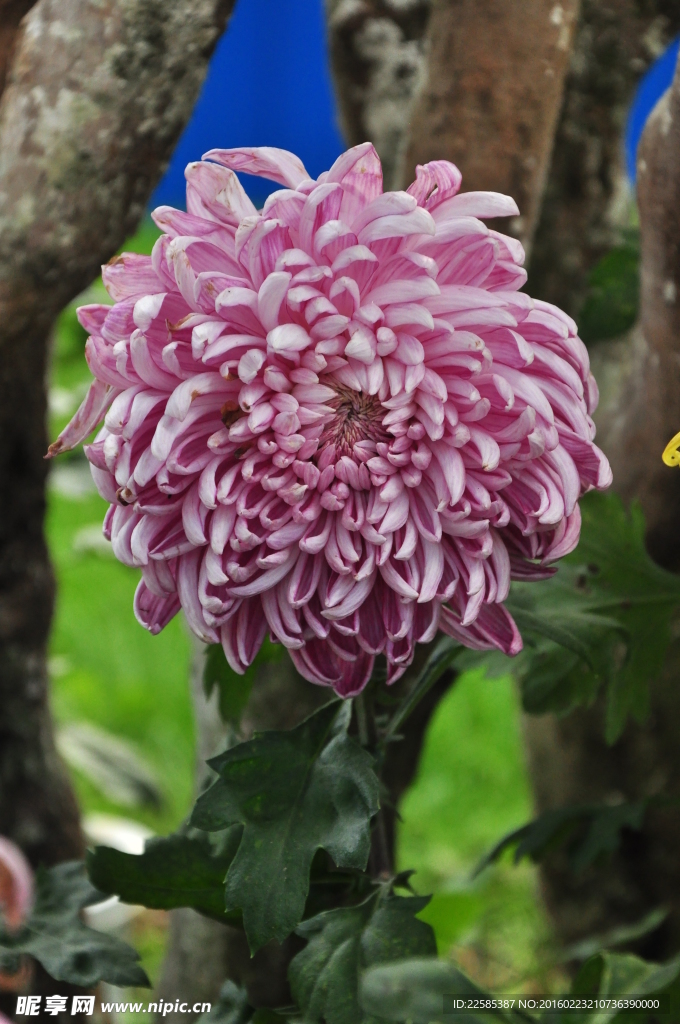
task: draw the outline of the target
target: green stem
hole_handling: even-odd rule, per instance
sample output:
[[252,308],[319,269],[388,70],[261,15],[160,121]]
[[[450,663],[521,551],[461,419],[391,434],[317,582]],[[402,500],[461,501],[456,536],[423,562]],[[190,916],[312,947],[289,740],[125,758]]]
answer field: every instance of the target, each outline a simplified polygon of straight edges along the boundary
[[354,705],[356,710],[359,741],[364,748],[368,748],[370,740],[369,735],[368,719],[365,694],[363,691],[354,700]]
[[381,742],[383,746],[397,735],[401,727],[419,702],[437,682],[441,678],[442,674],[450,668],[461,649],[460,645],[454,641],[447,639],[441,643],[426,664],[409,695],[405,699],[394,714],[383,735]]

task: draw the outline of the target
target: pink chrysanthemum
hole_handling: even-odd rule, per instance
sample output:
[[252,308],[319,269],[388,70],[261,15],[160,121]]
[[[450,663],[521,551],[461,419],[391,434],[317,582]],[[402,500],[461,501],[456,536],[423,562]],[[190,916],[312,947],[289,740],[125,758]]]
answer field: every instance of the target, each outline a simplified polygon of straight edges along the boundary
[[[605,488],[612,479],[607,461],[593,443],[597,390],[577,328],[566,314],[519,291],[526,279],[521,244],[485,226],[480,219],[518,214],[512,198],[487,192],[461,193],[458,168],[441,160],[419,168],[409,191],[383,193],[380,162],[371,144],[348,150],[314,182],[294,155],[273,148],[216,150],[187,168],[187,213],[161,206],[153,215],[163,233],[150,257],[126,254],[105,266],[102,276],[115,305],[82,307],[78,317],[90,335],[85,353],[96,380],[77,414],[50,452],[72,447],[106,417],[96,440],[86,450],[99,491],[111,504],[103,529],[120,561],[143,569],[134,605],[138,620],[155,634],[183,607],[192,630],[206,642],[221,642],[231,666],[242,673],[268,633],[287,647],[303,676],[350,696],[366,685],[376,654],[385,654],[391,682],[410,664],[416,643],[431,640],[439,628],[471,647],[517,653],[522,640],[504,604],[511,579],[540,579],[550,572],[545,565],[574,549],[580,532],[578,496],[591,487]],[[283,185],[257,213],[233,172],[260,175]]]

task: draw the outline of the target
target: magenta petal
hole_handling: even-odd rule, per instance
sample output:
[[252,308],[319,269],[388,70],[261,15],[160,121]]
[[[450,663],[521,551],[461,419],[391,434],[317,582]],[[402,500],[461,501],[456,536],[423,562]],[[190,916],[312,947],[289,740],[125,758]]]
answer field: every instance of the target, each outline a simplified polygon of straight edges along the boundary
[[25,856],[19,847],[5,836],[0,836],[0,864],[3,870],[3,882],[8,881],[7,891],[3,891],[3,913],[4,923],[11,932],[17,931],[30,913],[34,900],[34,886],[33,873]]
[[[293,153],[267,148],[216,150],[187,167],[187,212],[163,206],[154,215],[163,233],[150,257],[124,254],[103,269],[114,306],[84,306],[78,315],[87,331],[86,358],[96,379],[84,402],[49,454],[72,447],[107,416],[95,442],[85,448],[99,492],[110,504],[103,529],[117,558],[143,570],[134,613],[154,633],[182,606],[191,630],[207,643],[220,640],[233,670],[245,672],[269,630],[306,678],[348,697],[365,686],[377,654],[386,656],[388,684],[408,669],[417,643],[431,642],[439,627],[470,647],[517,653],[522,639],[503,605],[512,579],[536,580],[553,573],[548,564],[574,549],[580,533],[579,497],[589,488],[609,486],[611,467],[593,442],[597,389],[575,323],[560,310],[519,291],[525,280],[524,253],[519,242],[485,226],[478,218],[517,215],[513,199],[488,192],[460,192],[460,172],[445,160],[419,166],[409,191],[383,192],[380,161],[368,142],[346,152],[314,183]],[[234,172],[256,173],[284,185],[256,212]]]
[[90,386],[86,396],[74,416],[55,441],[49,447],[46,458],[51,458],[65,451],[71,450],[79,443],[85,439],[102,420],[110,404],[116,397],[118,393],[116,389],[104,381],[94,380]]
[[369,680],[373,669],[374,661],[373,657],[362,651],[353,663],[339,662],[340,680],[333,685],[337,694],[344,698],[353,697],[360,693]]
[[419,205],[431,210],[440,205],[445,200],[458,193],[462,180],[462,175],[455,165],[447,161],[437,160],[416,167],[416,180],[407,190],[409,194],[415,197]]
[[140,623],[154,635],[159,633],[177,613],[180,609],[180,600],[178,594],[173,594],[163,597],[158,597],[150,591],[143,579],[138,585],[135,593],[134,606],[135,616]]

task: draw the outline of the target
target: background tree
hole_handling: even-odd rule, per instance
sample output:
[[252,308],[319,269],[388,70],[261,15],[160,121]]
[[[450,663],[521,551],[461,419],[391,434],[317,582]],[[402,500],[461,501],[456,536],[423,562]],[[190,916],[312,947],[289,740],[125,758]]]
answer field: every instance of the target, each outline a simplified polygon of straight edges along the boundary
[[[427,68],[405,104],[407,128],[400,182],[411,180],[415,165],[436,157],[450,159],[463,169],[464,189],[493,189],[514,195],[524,216],[508,228],[531,246],[530,292],[578,315],[586,297],[589,273],[619,240],[631,207],[624,166],[622,128],[637,80],[680,29],[680,9],[672,2],[637,3],[632,0],[584,0],[580,5],[533,1],[514,5],[435,0],[423,42]],[[680,167],[673,91],[658,107],[647,129],[640,154],[638,195],[641,231],[641,312],[639,325],[624,339],[599,345],[593,352],[594,371],[602,389],[598,441],[612,462],[615,487],[626,501],[639,498],[647,519],[649,551],[662,566],[677,571],[679,479],[661,463],[660,453],[679,425],[676,292],[678,268],[676,197]],[[661,680],[652,688],[652,710],[646,725],[631,725],[612,749],[603,742],[603,705],[558,719],[551,715],[525,719],[532,780],[538,812],[567,804],[638,798],[678,789],[677,737],[680,709],[677,704],[678,653],[672,648]],[[663,927],[647,941],[646,954],[661,958],[677,950],[679,882],[676,856],[680,815],[668,808],[649,813],[642,833],[628,836],[605,877],[594,870],[575,880],[564,860],[543,873],[546,897],[559,936],[564,942],[640,919],[648,909],[662,904],[674,908]],[[353,93],[336,56],[336,85],[342,110],[349,109]],[[332,52],[337,54],[345,37],[331,18]],[[347,120],[353,132],[369,126]]]
[[[92,0],[39,0],[14,32],[29,3],[3,3],[0,39],[0,84],[5,81],[0,106],[0,489],[4,497],[0,515],[0,832],[18,843],[34,865],[81,856],[83,848],[75,799],[55,751],[49,711],[46,647],[53,605],[54,584],[43,532],[46,474],[45,383],[51,325],[61,309],[87,286],[136,226],[198,96],[210,56],[234,3],[230,0],[183,0],[169,5],[159,0],[113,0],[103,5]],[[9,52],[13,53],[6,81],[4,72]]]
[[[0,301],[3,307],[1,402],[3,446],[0,481],[13,502],[5,504],[0,525],[0,658],[2,749],[0,764],[0,831],[17,839],[35,862],[72,856],[81,849],[75,805],[54,754],[46,697],[45,647],[52,603],[52,582],[42,532],[44,485],[44,378],[49,330],[58,311],[89,282],[138,221],[200,87],[209,55],[230,11],[228,0],[163,4],[145,0],[99,6],[84,0],[39,1],[23,24],[0,109],[0,220]],[[537,226],[532,291],[575,310],[582,298],[587,272],[615,238],[621,117],[640,72],[677,27],[675,4],[583,3],[570,61],[578,5],[526,2],[510,22],[502,6],[438,0],[426,29],[426,6],[417,2],[329,2],[329,28],[338,95],[349,142],[373,136],[386,164],[387,185],[410,179],[413,164],[436,156],[452,159],[463,167],[466,189],[492,188],[517,194],[525,218],[510,227],[528,243]],[[649,447],[638,443],[639,409],[658,408],[676,377],[669,310],[674,310],[673,241],[674,106],[671,101],[649,129],[661,134],[640,193],[643,222],[643,300],[641,329],[613,351],[609,365],[619,366],[605,410],[613,408],[616,431],[604,426],[605,447],[621,470],[622,493],[642,495],[648,507],[652,550],[665,564],[675,567],[671,527],[674,496],[655,505],[656,477],[648,469],[677,424],[650,416]],[[644,728],[632,727],[613,752],[591,742],[602,713],[596,708],[557,725],[552,719],[528,729],[537,778],[547,735],[554,746],[559,773],[545,775],[537,793],[541,808],[591,794],[610,796],[612,781],[625,777],[630,798],[674,778],[673,730],[658,728],[659,714]],[[647,832],[633,851],[623,847],[610,891],[595,904],[587,884],[577,893],[559,872],[547,876],[549,900],[564,938],[579,930],[561,909],[580,898],[591,913],[580,914],[586,930],[617,922],[653,901],[674,899],[673,829],[667,820],[656,827],[663,841],[660,861],[652,860]],[[292,670],[260,673],[246,716],[246,729],[289,726],[309,709]],[[215,967],[248,984],[259,1005],[281,1003],[271,955],[284,964],[288,953],[268,952],[260,964],[244,960],[242,940],[223,945]],[[444,686],[433,692],[394,757],[399,791],[412,777],[427,720]],[[196,945],[178,916],[164,987],[184,978],[214,988],[216,974],[198,982],[189,967]],[[662,712],[672,722],[672,667]],[[637,406],[625,389],[627,379],[637,386]],[[270,686],[280,687],[281,702],[271,699]],[[629,886],[640,871],[645,884]],[[211,749],[206,725],[203,748]]]
[[[639,77],[680,27],[680,14],[672,4],[573,2],[559,5],[543,0],[525,0],[510,11],[505,4],[436,0],[433,4],[327,1],[330,53],[341,121],[348,145],[370,138],[379,150],[385,169],[385,187],[398,187],[412,179],[415,165],[436,158],[450,159],[462,168],[465,190],[490,189],[516,196],[522,215],[515,223],[496,225],[517,235],[533,252],[530,269],[531,292],[577,312],[585,297],[589,272],[618,239],[627,206],[621,132],[626,110]],[[603,742],[602,707],[560,720],[550,716],[525,721],[537,810],[573,803],[648,796],[670,776],[676,759],[671,740],[677,718],[668,718],[663,738],[654,732],[658,712],[647,727],[632,726],[612,750]],[[626,840],[605,888],[597,872],[575,883],[565,862],[544,871],[546,897],[560,938],[567,941],[640,918],[651,907],[674,902],[678,886],[671,851],[676,847],[676,824],[671,811],[650,814],[647,834]],[[675,482],[649,451],[660,452],[679,421],[670,411],[631,462],[628,442],[639,433],[640,415],[627,401],[618,370],[612,393],[627,434],[619,460],[603,421],[603,446],[615,463],[615,485],[627,500],[641,492],[626,482],[637,469],[654,466],[650,494],[661,477],[672,490]],[[262,968],[269,982],[232,947],[226,953],[227,976],[248,985],[252,1000],[277,1005],[271,964]],[[432,694],[426,713],[408,724],[407,739],[414,756],[405,759],[405,785],[412,778],[429,716],[445,686]],[[657,935],[648,952],[660,957],[674,951],[676,944]],[[655,697],[666,691],[664,711],[671,697],[674,674],[671,668]],[[630,368],[643,404],[647,393],[634,369]],[[276,713],[265,717],[268,728],[284,724]],[[634,736],[635,754],[622,755]],[[664,926],[669,937],[676,927],[672,920]],[[665,866],[659,874],[658,846]],[[169,984],[166,998],[180,991]],[[253,700],[264,684],[256,680]],[[656,503],[673,517],[664,500]],[[609,364],[617,366],[618,349]],[[649,216],[642,201],[641,218]]]
[[[677,205],[680,186],[680,139],[676,122],[680,111],[680,77],[677,72],[671,89],[657,105],[646,126],[638,154],[638,203],[640,219],[640,322],[623,338],[599,344],[594,353],[594,369],[602,390],[598,439],[611,460],[616,488],[625,500],[638,499],[646,515],[648,548],[659,564],[676,572],[680,561],[676,521],[680,507],[680,480],[661,462],[660,453],[676,430],[680,416],[678,360],[678,316],[676,294],[679,278]],[[644,725],[631,725],[611,750],[602,742],[602,707],[579,711],[564,719],[527,719],[527,732],[538,808],[596,800],[638,799],[659,794],[677,798],[680,785],[677,738],[680,721],[677,687],[680,652],[676,641],[670,650],[662,676],[651,688],[651,712]],[[645,954],[660,958],[677,951],[680,934],[680,876],[677,863],[680,817],[676,806],[651,811],[640,835],[629,835],[606,874],[590,872],[578,881],[559,862],[545,874],[546,894],[560,934],[566,940],[638,919],[652,907],[667,906],[672,911],[661,929],[647,940]]]

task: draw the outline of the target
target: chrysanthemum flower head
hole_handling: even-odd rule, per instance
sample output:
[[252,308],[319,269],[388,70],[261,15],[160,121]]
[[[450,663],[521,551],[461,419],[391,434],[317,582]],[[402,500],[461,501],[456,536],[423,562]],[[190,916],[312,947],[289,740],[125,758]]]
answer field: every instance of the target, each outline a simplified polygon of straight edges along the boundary
[[[103,527],[118,559],[143,571],[134,606],[139,621],[155,634],[183,607],[192,630],[206,642],[221,642],[230,663],[240,673],[252,661],[267,633],[286,646],[302,675],[348,696],[365,686],[377,654],[384,654],[391,682],[410,664],[416,643],[432,640],[439,628],[471,647],[517,653],[522,638],[504,604],[511,579],[541,579],[579,540],[579,495],[610,484],[610,466],[593,442],[597,392],[584,347],[569,316],[519,290],[526,280],[521,244],[485,226],[483,219],[518,214],[512,198],[488,192],[460,192],[461,173],[445,160],[421,166],[409,190],[383,193],[380,161],[370,143],[345,152],[329,170],[313,181],[295,155],[270,148],[215,150],[187,168],[187,213],[163,206],[152,215],[163,232],[150,257],[123,254],[103,269],[104,281],[114,304],[81,307],[79,319],[90,335],[85,352],[95,380],[83,405],[51,451],[72,447],[105,417],[103,427],[86,450],[99,491],[111,504]],[[258,213],[239,183],[236,170],[262,176],[281,184]]]

